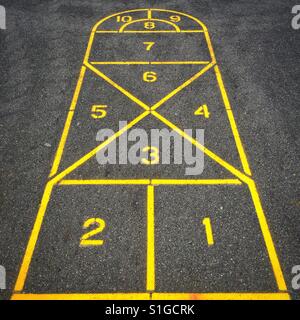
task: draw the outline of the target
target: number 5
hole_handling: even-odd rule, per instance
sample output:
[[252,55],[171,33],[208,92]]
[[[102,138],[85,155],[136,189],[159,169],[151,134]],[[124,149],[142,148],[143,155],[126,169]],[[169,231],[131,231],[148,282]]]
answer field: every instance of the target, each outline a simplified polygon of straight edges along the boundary
[[107,105],[93,105],[91,111],[92,113],[91,114],[92,118],[97,119],[103,118],[107,115],[107,111],[103,109],[107,108]]

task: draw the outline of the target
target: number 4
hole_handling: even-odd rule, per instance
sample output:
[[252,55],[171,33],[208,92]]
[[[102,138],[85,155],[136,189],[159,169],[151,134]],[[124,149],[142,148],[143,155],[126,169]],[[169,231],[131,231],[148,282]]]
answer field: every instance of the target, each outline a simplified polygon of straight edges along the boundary
[[206,104],[202,105],[194,112],[194,115],[201,115],[205,117],[205,118],[209,118],[210,115],[210,111],[209,113],[208,108]]

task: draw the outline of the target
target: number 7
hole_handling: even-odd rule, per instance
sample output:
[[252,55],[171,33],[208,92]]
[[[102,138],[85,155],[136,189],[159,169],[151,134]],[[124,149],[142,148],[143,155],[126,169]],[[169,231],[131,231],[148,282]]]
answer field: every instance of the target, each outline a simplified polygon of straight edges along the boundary
[[146,45],[146,51],[150,51],[150,50],[155,43],[156,42],[144,42],[142,43]]

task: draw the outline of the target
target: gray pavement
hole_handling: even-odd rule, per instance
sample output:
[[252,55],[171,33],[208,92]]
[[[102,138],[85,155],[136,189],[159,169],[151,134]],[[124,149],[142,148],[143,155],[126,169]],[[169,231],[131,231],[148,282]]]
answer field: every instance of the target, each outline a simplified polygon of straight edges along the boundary
[[[1,0],[7,11],[7,30],[0,30],[0,135],[1,139],[0,198],[0,264],[7,269],[7,290],[0,291],[0,298],[9,299],[12,293],[62,132],[79,75],[92,26],[103,17],[125,10],[143,8],[159,8],[179,11],[190,14],[204,22],[208,28],[218,63],[261,200],[290,295],[295,299],[299,298],[299,291],[292,289],[292,267],[300,264],[299,133],[299,98],[300,32],[292,29],[291,24],[293,1],[200,1],[132,1],[125,3],[121,1],[27,1]],[[147,186],[55,186],[50,200],[23,292],[57,293],[146,292],[147,234],[146,195]],[[247,186],[229,186],[156,186],[155,191],[156,292],[278,292],[271,265]],[[59,170],[66,168],[97,145],[95,138],[97,130],[108,126],[116,131],[119,120],[132,120],[143,112],[141,108],[88,69]],[[196,72],[193,68],[156,67],[158,73],[163,69],[166,76],[161,82],[147,90],[129,75],[142,73],[146,70],[143,66],[125,67],[106,66],[99,69],[116,81],[120,81],[140,99],[150,105]],[[193,102],[200,104],[199,91],[211,107],[222,103],[220,94],[209,89],[214,87],[212,74],[206,74],[159,109],[159,112],[181,128],[195,128],[199,125],[189,111]],[[70,174],[69,179],[184,178],[183,167],[158,165],[154,168],[142,166],[114,166],[100,167],[92,160]],[[242,169],[232,136],[224,120],[226,115],[223,110],[210,122],[202,122],[206,133],[206,146],[214,151],[240,170]],[[93,47],[92,56],[103,60],[125,56],[134,59],[141,58],[138,37],[125,36],[121,41],[109,36],[98,42],[99,47]],[[192,37],[180,40],[156,36],[161,47],[155,58],[191,59],[200,52],[207,59],[205,50],[199,50]],[[82,248],[78,245],[84,221],[100,213],[107,225],[102,235],[106,246]],[[91,122],[84,106],[96,103],[102,99],[101,104],[114,104],[113,112],[104,124]],[[204,172],[198,179],[221,178],[236,178],[207,158]],[[211,214],[216,244],[209,249],[201,231],[201,219]],[[141,122],[139,127],[147,130],[166,127],[151,115]]]

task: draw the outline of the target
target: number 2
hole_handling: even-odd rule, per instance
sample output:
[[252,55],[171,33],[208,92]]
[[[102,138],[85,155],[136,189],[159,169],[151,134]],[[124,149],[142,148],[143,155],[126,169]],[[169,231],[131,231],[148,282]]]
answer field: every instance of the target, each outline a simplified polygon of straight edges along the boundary
[[93,225],[98,225],[98,227],[88,232],[83,235],[82,236],[80,240],[80,246],[98,246],[103,245],[104,241],[104,240],[89,239],[91,238],[91,237],[100,233],[104,230],[105,226],[105,222],[103,219],[97,218],[91,218],[87,220],[86,220],[83,225],[83,228],[86,229]]

